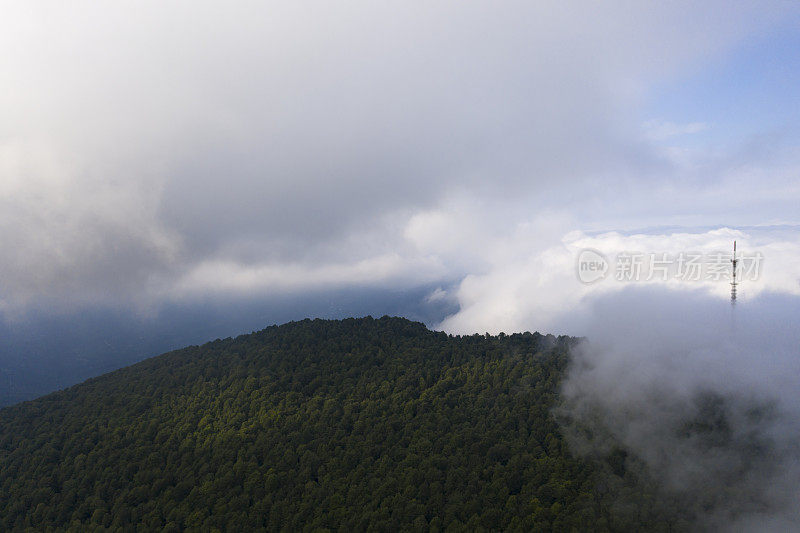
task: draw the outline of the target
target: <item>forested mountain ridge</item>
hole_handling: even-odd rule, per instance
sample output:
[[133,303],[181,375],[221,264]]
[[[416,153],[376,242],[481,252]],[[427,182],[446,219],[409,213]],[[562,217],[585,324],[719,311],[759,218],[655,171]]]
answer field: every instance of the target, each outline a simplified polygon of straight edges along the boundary
[[572,338],[535,334],[451,336],[401,318],[368,318],[340,320],[306,320],[167,353],[39,399],[0,410],[0,529],[111,530],[377,530],[607,530],[605,514],[593,493],[593,466],[571,456],[552,415]]

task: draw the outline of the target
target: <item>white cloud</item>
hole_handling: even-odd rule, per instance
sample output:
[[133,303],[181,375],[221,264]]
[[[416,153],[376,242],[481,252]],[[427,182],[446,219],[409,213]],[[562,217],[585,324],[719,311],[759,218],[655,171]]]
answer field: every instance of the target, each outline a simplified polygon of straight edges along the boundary
[[[722,254],[719,280],[704,266],[699,280],[679,278],[677,259],[681,252],[696,252],[703,255],[703,261],[716,262],[716,253],[729,253],[733,239],[737,240],[740,257],[753,258],[759,253],[762,257],[758,276],[740,274],[739,299],[746,301],[765,293],[800,294],[800,243],[796,227],[764,227],[738,230],[727,228],[693,231],[674,231],[625,234],[613,231],[590,236],[579,231],[566,234],[560,243],[544,249],[529,245],[524,238],[513,241],[520,252],[517,256],[496,262],[485,273],[467,276],[455,292],[461,310],[444,320],[440,327],[453,333],[514,331],[537,329],[541,331],[567,331],[579,335],[583,317],[581,313],[593,298],[636,288],[654,287],[707,294],[722,302],[730,297],[729,258]],[[577,276],[577,258],[583,249],[594,249],[605,255],[611,267],[608,277],[591,284],[582,283]],[[626,252],[643,254],[641,275],[637,280],[617,279],[615,269],[617,255]],[[650,256],[669,262],[670,269],[663,277],[660,272],[648,280]]]
[[686,124],[677,124],[667,121],[650,120],[643,124],[644,133],[647,138],[653,141],[662,141],[673,137],[697,133],[708,129],[709,125],[704,122],[693,122]]
[[214,261],[202,262],[177,281],[171,292],[175,298],[188,298],[210,294],[233,296],[248,295],[266,295],[288,292],[347,287],[368,287],[377,285],[422,284],[440,280],[445,273],[441,264],[435,258],[404,258],[394,253],[346,263],[314,265],[292,263],[244,265],[229,261]]
[[437,287],[436,289],[427,295],[425,299],[426,303],[435,303],[444,301],[448,300],[449,296],[447,292],[443,289],[441,287]]
[[[462,277],[476,291],[486,273],[513,266],[532,268],[557,259],[544,252],[570,228],[624,227],[653,223],[702,223],[689,216],[701,207],[708,223],[731,206],[756,197],[749,224],[770,216],[791,218],[796,202],[796,153],[782,157],[782,173],[770,157],[746,161],[765,189],[757,194],[740,192],[723,206],[707,186],[708,165],[677,165],[641,134],[639,108],[649,86],[712,61],[749,36],[771,28],[790,7],[766,9],[760,4],[603,4],[591,5],[455,2],[422,6],[349,2],[327,5],[304,3],[219,5],[214,2],[33,4],[8,5],[0,22],[0,46],[13,52],[0,56],[0,197],[3,204],[0,306],[9,312],[31,306],[70,305],[104,299],[125,305],[138,299],[157,301],[191,293],[258,290],[304,290],[305,285],[374,283],[419,284],[439,275],[443,284]],[[720,162],[711,168],[716,179],[734,174]],[[525,259],[518,240],[541,251]],[[555,229],[539,230],[560,209]],[[533,212],[542,214],[532,229],[524,227]],[[653,201],[653,188],[667,200]]]

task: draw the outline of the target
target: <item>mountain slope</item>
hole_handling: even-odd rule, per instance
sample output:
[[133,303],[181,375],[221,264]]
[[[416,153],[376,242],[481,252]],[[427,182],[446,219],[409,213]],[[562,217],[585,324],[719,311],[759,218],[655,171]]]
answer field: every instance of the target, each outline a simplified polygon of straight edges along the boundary
[[295,530],[314,529],[441,530],[454,528],[583,530],[603,526],[592,493],[592,467],[571,457],[551,415],[570,339],[534,334],[452,337],[401,318],[307,320],[171,352],[31,402],[0,410],[0,529],[52,528],[134,530],[133,523],[145,529]]

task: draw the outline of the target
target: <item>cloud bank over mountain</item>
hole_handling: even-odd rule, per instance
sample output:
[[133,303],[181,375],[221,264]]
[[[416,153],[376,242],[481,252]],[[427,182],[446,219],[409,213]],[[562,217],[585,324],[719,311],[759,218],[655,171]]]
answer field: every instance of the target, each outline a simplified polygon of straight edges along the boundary
[[[0,308],[8,320],[22,320],[31,309],[71,310],[107,304],[151,314],[167,303],[357,287],[412,288],[438,282],[463,310],[443,323],[455,330],[548,327],[510,297],[538,265],[567,260],[562,248],[583,231],[589,244],[611,244],[615,230],[671,225],[737,228],[754,224],[797,223],[797,131],[776,122],[774,132],[741,118],[742,135],[725,135],[709,117],[674,117],[659,107],[658,91],[732,57],[772,36],[797,28],[798,10],[789,4],[729,3],[649,5],[614,3],[604,5],[449,3],[426,6],[357,3],[223,6],[214,2],[63,6],[28,4],[10,8],[0,23],[0,41],[10,53],[0,58],[4,79],[0,102],[0,234],[6,252],[0,256]],[[795,236],[776,237],[774,254],[783,254]],[[510,300],[491,302],[495,287]],[[477,303],[497,310],[476,316]],[[549,312],[548,296],[539,296],[542,313]],[[765,289],[792,286],[784,278]]]

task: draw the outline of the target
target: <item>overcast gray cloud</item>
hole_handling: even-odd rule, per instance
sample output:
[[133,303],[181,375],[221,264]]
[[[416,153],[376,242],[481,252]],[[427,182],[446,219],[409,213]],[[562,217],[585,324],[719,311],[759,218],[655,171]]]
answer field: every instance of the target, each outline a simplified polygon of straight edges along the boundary
[[[0,72],[0,239],[9,252],[0,256],[0,302],[8,318],[32,308],[71,309],[76,305],[115,304],[147,311],[167,301],[252,294],[280,294],[341,287],[415,287],[440,281],[443,287],[463,279],[462,297],[472,280],[520,264],[514,253],[533,257],[562,241],[571,231],[626,229],[651,225],[796,223],[798,149],[775,138],[712,151],[683,140],[715,126],[699,116],[686,125],[642,114],[652,87],[690,75],[777,26],[797,23],[797,10],[789,4],[726,3],[649,5],[622,2],[602,4],[450,2],[421,5],[402,3],[239,3],[233,6],[210,2],[78,4],[4,3],[0,27]],[[755,192],[741,185],[755,181],[764,186]],[[732,213],[747,204],[744,216],[732,220]]]

